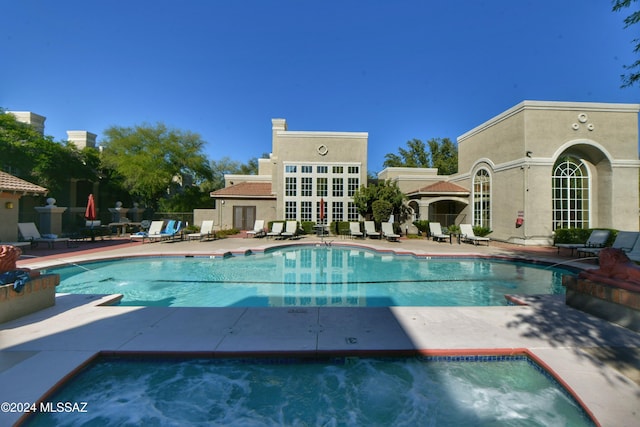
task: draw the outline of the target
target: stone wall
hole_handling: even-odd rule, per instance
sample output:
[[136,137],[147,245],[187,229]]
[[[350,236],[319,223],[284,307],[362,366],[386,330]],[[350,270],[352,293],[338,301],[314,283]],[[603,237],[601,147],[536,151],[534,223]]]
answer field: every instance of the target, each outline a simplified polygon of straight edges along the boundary
[[636,331],[640,331],[640,292],[633,291],[586,279],[573,276],[563,276],[563,283],[566,287],[566,304],[572,307]]
[[13,290],[13,284],[0,285],[0,324],[43,309],[55,305],[55,290],[60,281],[59,275],[54,274],[36,277],[27,282],[21,292],[17,292]]

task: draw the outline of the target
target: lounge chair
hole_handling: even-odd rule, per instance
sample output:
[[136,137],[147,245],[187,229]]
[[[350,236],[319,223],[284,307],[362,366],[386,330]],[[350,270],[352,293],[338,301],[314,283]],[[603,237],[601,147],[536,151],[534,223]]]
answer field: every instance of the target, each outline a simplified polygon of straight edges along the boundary
[[382,237],[381,236],[380,232],[376,231],[374,221],[365,221],[364,223],[365,231],[365,235],[368,237],[374,238],[374,237],[379,239]]
[[215,233],[213,230],[213,220],[203,220],[201,227],[199,232],[195,233],[190,233],[186,236],[188,240],[197,239],[202,241],[203,239],[214,238],[215,240]]
[[450,236],[443,233],[442,231],[441,224],[438,222],[429,222],[430,233],[433,241],[446,241]]
[[558,255],[561,248],[571,249],[571,257],[573,254],[576,249],[589,248],[595,248],[604,247],[605,244],[610,234],[610,230],[593,230],[585,243],[560,243],[553,245],[558,248]]
[[280,237],[284,239],[289,238],[293,238],[297,237],[298,233],[297,226],[297,221],[287,221],[285,231],[283,231],[280,235]]
[[460,224],[461,240],[467,242],[477,245],[481,242],[486,242],[488,247],[490,239],[487,237],[480,237],[475,235],[471,224]]
[[262,237],[266,234],[264,230],[264,220],[256,220],[254,224],[254,226],[253,230],[251,230],[247,231],[247,237],[251,236],[255,238],[256,237]]
[[156,221],[152,221],[147,232],[143,231],[136,233],[130,235],[130,240],[141,240],[143,244],[145,240],[153,241],[154,240],[160,240],[162,236],[161,233],[164,225],[164,221],[160,220]]
[[382,235],[389,241],[399,241],[400,235],[394,233],[393,228],[393,224],[388,222],[383,222],[381,225],[382,231]]
[[280,237],[283,231],[284,223],[280,222],[273,222],[271,231],[267,233],[267,238],[272,237]]
[[638,238],[630,251],[626,253],[627,257],[631,260],[635,262],[640,262],[640,238]]
[[360,238],[364,238],[364,234],[360,230],[360,223],[358,222],[350,222],[350,235],[352,238],[356,237]]
[[176,239],[177,236],[181,238],[182,226],[182,221],[177,220],[170,220],[164,230],[163,229],[160,233],[161,236],[160,241],[172,241]]
[[[619,231],[611,247],[614,248],[623,250],[625,252],[629,252],[633,249],[640,233],[636,232],[624,231]],[[599,252],[604,248],[600,247],[598,248],[582,248],[578,249],[578,256],[584,254],[587,256],[598,256]]]
[[31,246],[36,247],[40,243],[47,243],[49,248],[54,248],[55,243],[62,242],[66,242],[68,248],[70,245],[70,238],[65,238],[57,237],[57,235],[41,235],[34,222],[29,223],[18,223],[19,232],[23,240],[30,242]]

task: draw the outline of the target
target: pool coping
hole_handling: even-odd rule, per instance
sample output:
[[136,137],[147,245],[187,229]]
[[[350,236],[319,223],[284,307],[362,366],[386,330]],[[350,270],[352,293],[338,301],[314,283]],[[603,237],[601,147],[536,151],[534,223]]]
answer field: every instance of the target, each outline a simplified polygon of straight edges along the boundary
[[[0,383],[17,385],[11,390],[0,391],[0,401],[23,399],[34,401],[77,367],[101,352],[150,348],[162,344],[153,342],[153,335],[175,343],[181,353],[204,338],[219,337],[215,351],[220,355],[246,352],[250,347],[252,354],[290,355],[302,352],[312,334],[316,352],[324,350],[342,353],[355,351],[352,345],[344,342],[344,334],[352,334],[366,341],[367,334],[376,336],[377,341],[357,344],[359,354],[388,354],[399,351],[426,352],[494,352],[498,349],[525,349],[558,375],[603,425],[638,425],[640,417],[635,408],[640,397],[640,387],[586,353],[585,348],[606,346],[636,349],[640,347],[640,335],[570,308],[549,298],[536,299],[518,298],[530,305],[515,307],[489,307],[482,310],[420,307],[387,308],[387,323],[379,322],[367,308],[347,309],[321,316],[327,309],[312,310],[317,319],[300,329],[295,327],[299,320],[292,323],[284,320],[282,310],[265,309],[256,310],[203,309],[177,315],[175,309],[138,310],[134,307],[96,312],[107,297],[97,297],[72,306],[62,300],[53,308],[1,325],[0,333],[4,338],[0,344]],[[139,246],[87,256],[79,255],[27,262],[23,266],[51,265],[116,257],[159,255],[185,256],[218,253],[244,254],[248,251],[264,251],[266,247],[283,246],[282,242],[256,246],[251,239],[235,239],[236,241],[221,242],[219,247],[193,245],[148,245],[141,251]],[[423,243],[406,240],[401,245],[376,242],[372,245],[340,241],[340,246],[353,246],[405,255],[443,257],[503,257],[510,260],[569,264],[565,258],[524,258],[499,249],[452,247],[452,252],[442,253],[450,247],[435,244],[423,249]],[[563,329],[560,338],[547,328],[557,319],[566,322],[570,318],[577,331]],[[216,331],[200,332],[192,325],[200,325],[204,318],[228,323]],[[137,330],[119,335],[100,323],[122,326],[124,331],[136,324]],[[15,414],[0,414],[0,423],[7,424],[18,421]],[[68,331],[60,325],[67,321],[77,322]],[[25,373],[37,380],[30,383],[23,381]],[[405,336],[408,342],[399,342],[398,331]],[[274,332],[279,328],[289,328],[282,334]],[[587,330],[580,330],[580,323],[588,325]],[[181,338],[181,333],[191,334],[187,339]],[[586,340],[592,332],[599,336]],[[42,331],[50,327],[58,332]],[[345,331],[345,325],[354,331]]]

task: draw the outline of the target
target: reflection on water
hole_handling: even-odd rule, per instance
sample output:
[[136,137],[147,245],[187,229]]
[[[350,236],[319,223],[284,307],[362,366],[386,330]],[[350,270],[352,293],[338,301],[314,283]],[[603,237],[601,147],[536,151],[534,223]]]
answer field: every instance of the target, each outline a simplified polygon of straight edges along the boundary
[[358,249],[334,247],[297,247],[283,249],[263,254],[222,259],[198,258],[141,258],[85,264],[80,268],[72,266],[56,270],[61,276],[62,282],[57,291],[72,293],[124,294],[122,305],[135,305],[206,306],[218,307],[231,306],[470,306],[505,305],[504,294],[562,294],[561,277],[566,271],[540,268],[520,263],[472,259],[420,259],[409,256],[397,256]]

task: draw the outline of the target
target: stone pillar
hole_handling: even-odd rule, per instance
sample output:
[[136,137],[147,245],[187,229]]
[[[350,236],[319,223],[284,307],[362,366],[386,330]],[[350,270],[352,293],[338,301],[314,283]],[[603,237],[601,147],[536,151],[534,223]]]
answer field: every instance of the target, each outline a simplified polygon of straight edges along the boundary
[[133,222],[141,222],[143,218],[143,216],[145,209],[143,209],[139,208],[139,204],[134,202],[133,207],[133,208],[129,209],[128,214],[128,218]]
[[47,206],[33,208],[39,213],[39,230],[41,234],[51,234],[60,235],[62,232],[62,214],[68,209],[65,207],[58,207],[55,205],[56,199],[52,198],[47,198]]
[[122,206],[122,202],[118,201],[117,200],[115,208],[109,208],[110,213],[111,211],[112,216],[111,221],[114,222],[121,222],[121,218],[126,217],[127,213],[130,210],[127,208],[123,208]]

